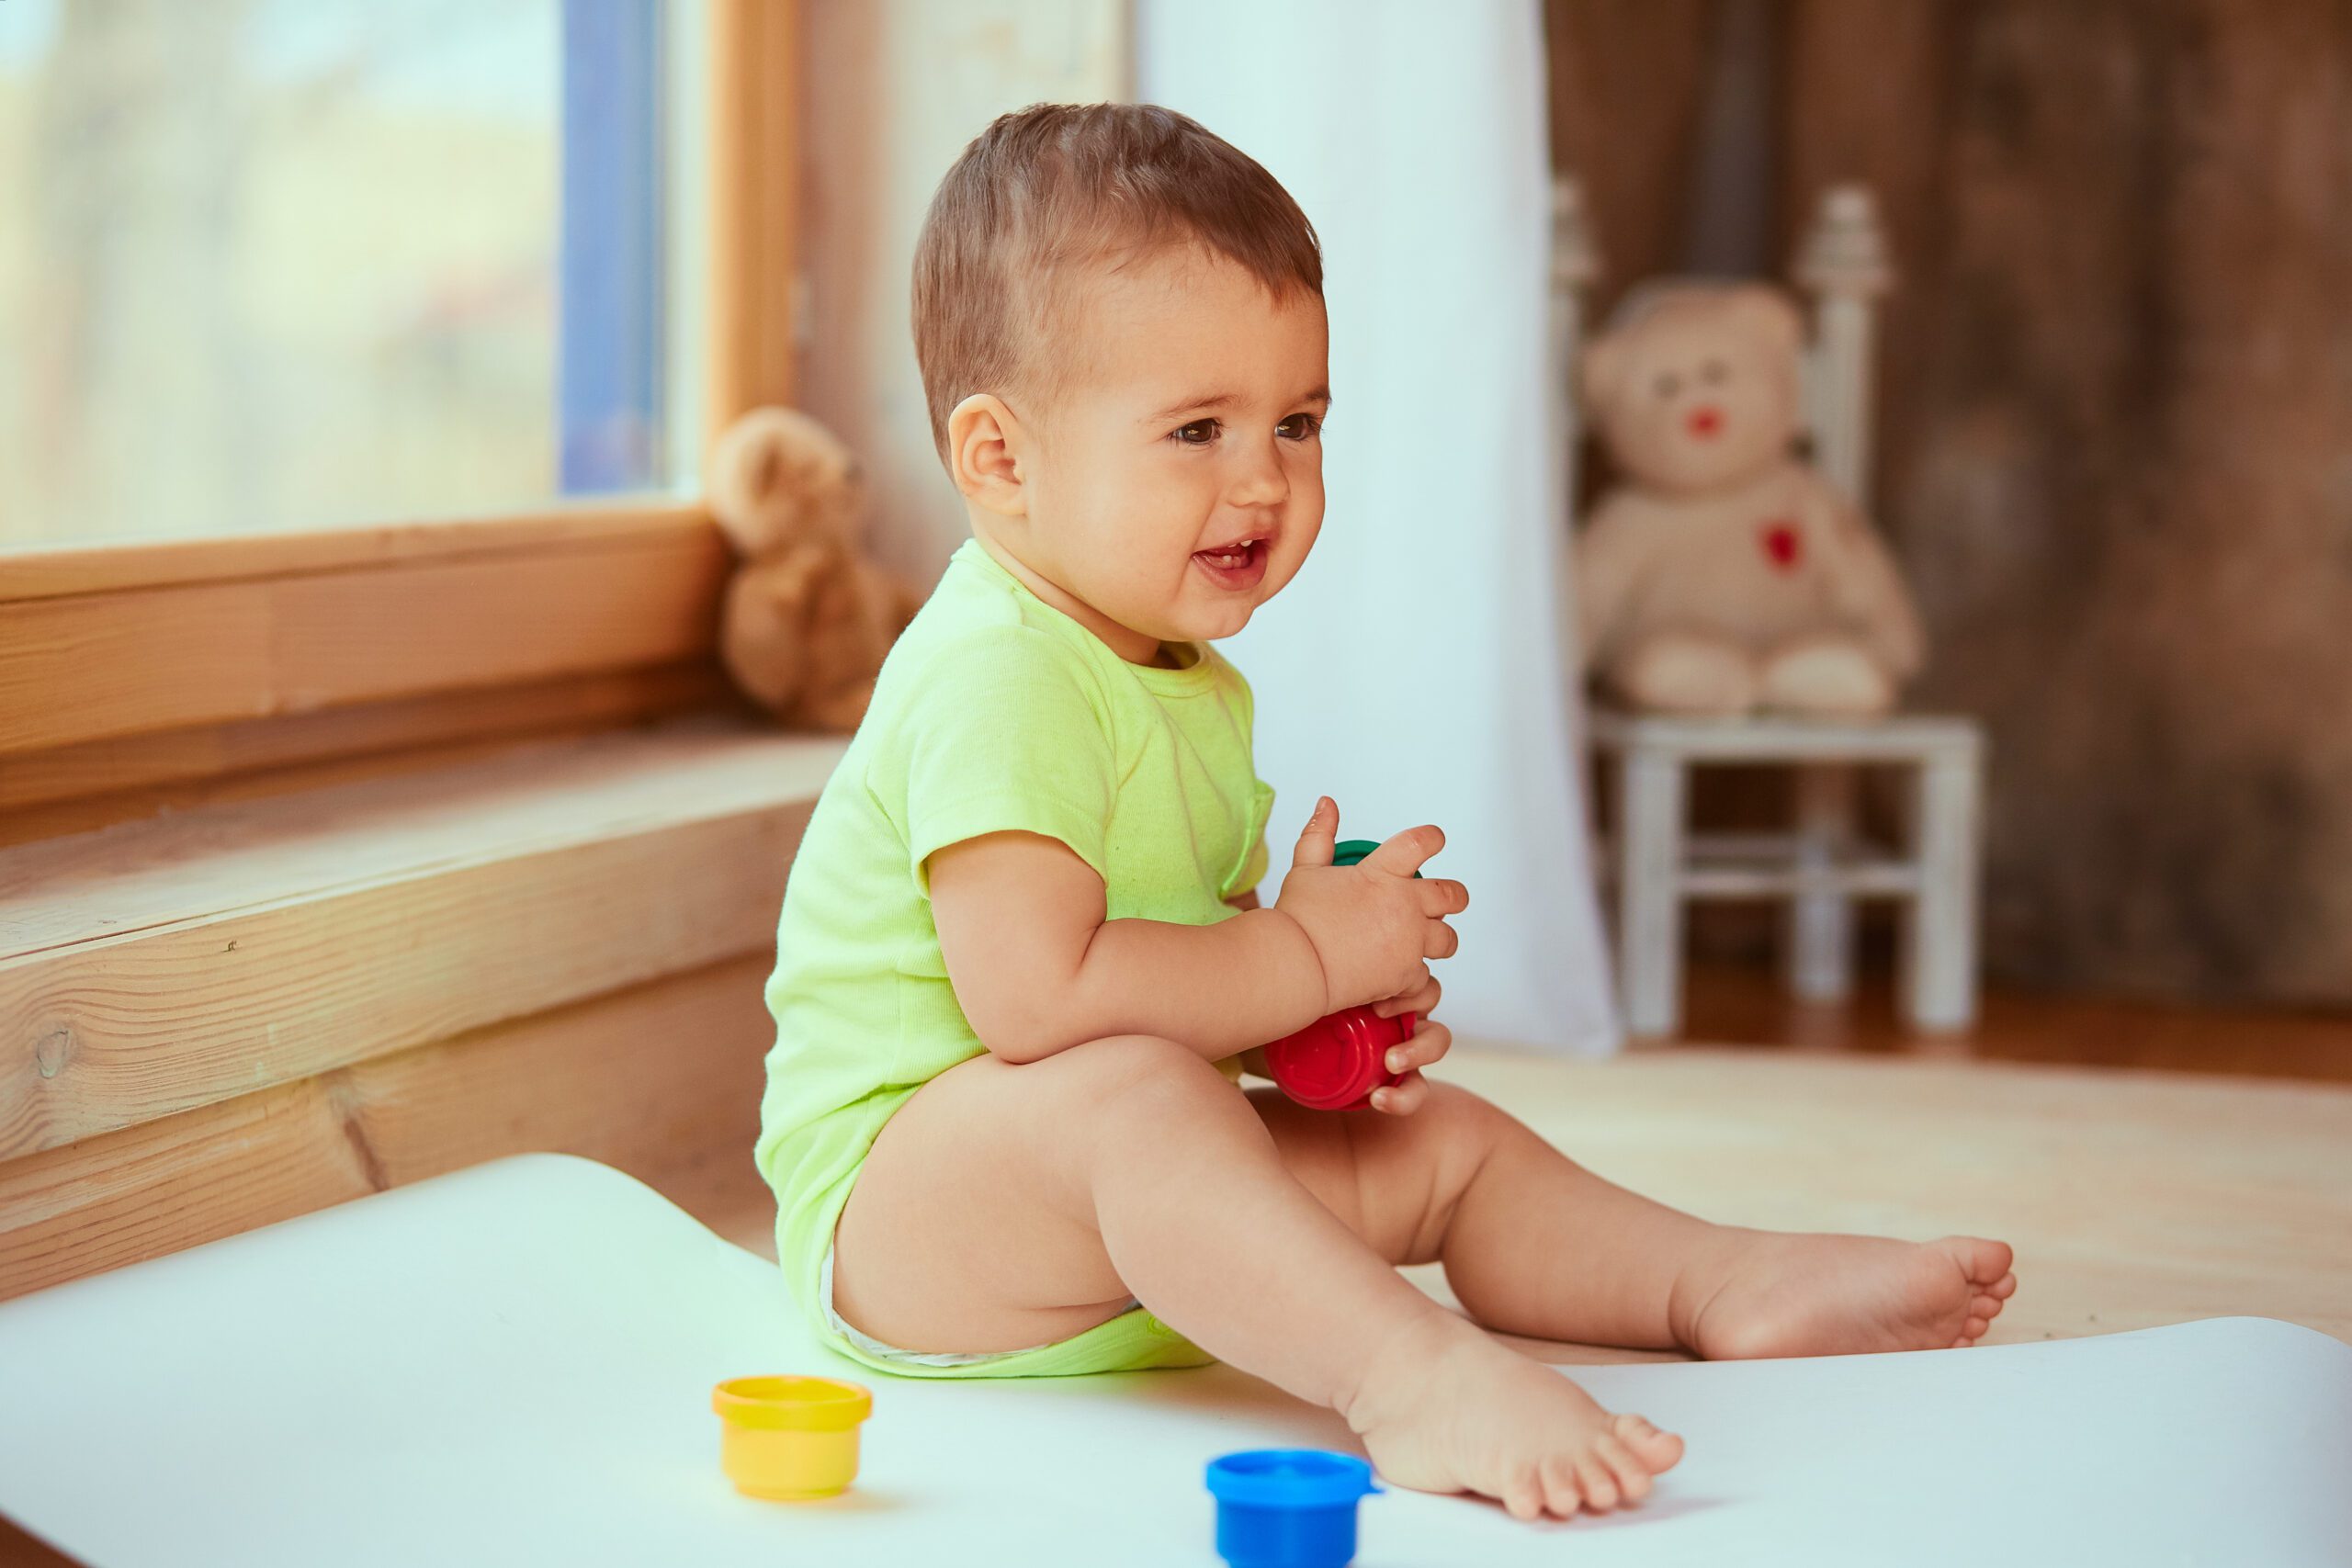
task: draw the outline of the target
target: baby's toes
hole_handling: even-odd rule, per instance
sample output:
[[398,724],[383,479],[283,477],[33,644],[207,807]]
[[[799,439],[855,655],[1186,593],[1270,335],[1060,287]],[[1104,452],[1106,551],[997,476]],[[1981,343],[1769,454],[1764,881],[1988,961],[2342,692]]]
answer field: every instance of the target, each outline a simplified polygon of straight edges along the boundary
[[1654,1474],[1662,1472],[1679,1461],[1684,1450],[1683,1439],[1678,1435],[1659,1429],[1643,1416],[1631,1413],[1621,1413],[1614,1417],[1610,1431],[1626,1446],[1636,1460]]
[[1594,1453],[1589,1452],[1577,1461],[1576,1469],[1587,1505],[1598,1512],[1605,1512],[1614,1507],[1619,1498],[1619,1488],[1606,1463]]
[[2018,1287],[2017,1275],[2012,1271],[2004,1274],[1999,1280],[1985,1287],[1986,1293],[2004,1300],[2015,1292]]
[[1520,1471],[1505,1482],[1500,1491],[1500,1499],[1511,1516],[1521,1520],[1533,1520],[1544,1511],[1546,1488],[1537,1467],[1531,1465]]
[[2008,1274],[2013,1258],[2013,1250],[2007,1243],[1972,1236],[1946,1236],[1936,1244],[1958,1263],[1971,1284],[1987,1290]]
[[1602,1436],[1595,1445],[1595,1452],[1607,1466],[1618,1484],[1622,1500],[1629,1504],[1637,1503],[1648,1495],[1654,1485],[1651,1473],[1613,1432]]
[[1574,1460],[1564,1454],[1555,1454],[1545,1459],[1541,1467],[1542,1483],[1549,1512],[1562,1518],[1571,1517],[1582,1505],[1583,1495]]

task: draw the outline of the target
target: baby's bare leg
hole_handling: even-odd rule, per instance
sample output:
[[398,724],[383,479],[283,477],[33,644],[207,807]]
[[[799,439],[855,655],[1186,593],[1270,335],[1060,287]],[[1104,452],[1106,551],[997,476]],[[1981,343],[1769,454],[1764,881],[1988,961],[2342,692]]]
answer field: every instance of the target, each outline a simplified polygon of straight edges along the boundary
[[1392,1264],[1444,1263],[1450,1285],[1469,1314],[1487,1327],[1536,1337],[1645,1348],[1686,1347],[1690,1303],[1676,1293],[1693,1262],[1713,1254],[1725,1229],[1617,1187],[1570,1160],[1489,1101],[1451,1084],[1432,1080],[1422,1109],[1407,1117],[1309,1111],[1270,1089],[1250,1095],[1294,1174]]
[[[1672,1291],[1682,1268],[1722,1234],[1720,1228],[1616,1187],[1569,1161],[1493,1105],[1452,1085],[1433,1082],[1425,1106],[1408,1118],[1309,1111],[1266,1087],[1248,1096],[1272,1143],[1252,1135],[1225,1079],[1196,1062],[1157,1072],[1169,1043],[1138,1036],[1094,1043],[1022,1067],[980,1056],[928,1083],[883,1131],[842,1218],[836,1266],[836,1303],[864,1331],[907,1349],[1008,1349],[1068,1337],[1117,1314],[1128,1293],[1148,1293],[1111,1260],[1091,1170],[1096,1149],[1072,1134],[1101,1132],[1099,1116],[1069,1110],[1064,1096],[1096,1109],[1120,1095],[1123,1109],[1165,1119],[1177,1111],[1150,1096],[1186,1100],[1193,1088],[1213,1091],[1252,1158],[1220,1174],[1254,1194],[1279,1164],[1329,1213],[1300,1212],[1294,1224],[1345,1251],[1366,1280],[1387,1277],[1357,1256],[1366,1245],[1382,1266],[1445,1259],[1453,1289],[1482,1325],[1540,1337],[1647,1348],[1679,1345]],[[1032,1185],[1061,1195],[1052,1202],[1014,1201]],[[1348,1247],[1329,1224],[1335,1218],[1362,1246]],[[1022,1183],[973,1179],[977,1168]]]
[[983,1055],[928,1082],[886,1125],[865,1165],[836,1232],[835,1305],[862,1330],[905,1349],[973,1351],[1017,1348],[1067,1337],[1116,1314],[1130,1292],[1204,1348],[1321,1404],[1341,1402],[1373,1348],[1402,1327],[1440,1312],[1287,1173],[1272,1138],[1229,1081],[1186,1046],[1141,1034],[1095,1041],[1017,1066]]
[[836,1232],[835,1306],[864,1332],[911,1350],[962,1351],[1012,1348],[1065,1337],[1113,1315],[1127,1292],[1217,1357],[1347,1416],[1385,1473],[1400,1483],[1499,1495],[1522,1517],[1635,1495],[1680,1456],[1680,1441],[1633,1416],[1611,1417],[1566,1379],[1502,1348],[1412,1288],[1294,1174],[1250,1102],[1191,1050],[1150,1036],[1116,1036],[1018,1066],[978,1057],[928,1082],[887,1125],[869,1156]]
[[1876,1236],[1778,1233],[1713,1224],[1628,1191],[1581,1168],[1499,1109],[1452,1085],[1434,1083],[1421,1110],[1407,1118],[1322,1114],[1299,1108],[1270,1090],[1252,1095],[1294,1173],[1383,1255],[1400,1264],[1443,1260],[1450,1283],[1470,1314],[1487,1327],[1539,1337],[1653,1348],[1682,1348],[1713,1359],[1792,1356],[1954,1348],[1981,1337],[2017,1286],[2007,1245],[1964,1235],[1919,1244]]

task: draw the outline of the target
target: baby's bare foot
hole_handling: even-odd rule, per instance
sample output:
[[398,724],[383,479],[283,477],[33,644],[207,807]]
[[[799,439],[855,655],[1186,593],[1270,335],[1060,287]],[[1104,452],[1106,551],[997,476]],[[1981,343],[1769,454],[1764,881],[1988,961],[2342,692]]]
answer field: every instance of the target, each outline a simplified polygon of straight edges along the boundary
[[1435,1316],[1399,1335],[1366,1371],[1363,1384],[1341,1408],[1383,1477],[1403,1487],[1442,1493],[1467,1491],[1498,1498],[1517,1518],[1534,1519],[1547,1511],[1566,1518],[1582,1506],[1601,1512],[1647,1495],[1655,1474],[1671,1468],[1682,1457],[1683,1440],[1633,1414],[1611,1415],[1561,1373],[1498,1345],[1476,1328],[1449,1315]]
[[1786,1234],[1726,1227],[1722,1245],[1694,1264],[1676,1288],[1678,1333],[1685,1347],[1708,1359],[1795,1357],[1966,1347],[1982,1336],[2017,1287],[2010,1246],[1997,1241],[1955,1235],[1919,1245],[1883,1237],[1820,1234]]

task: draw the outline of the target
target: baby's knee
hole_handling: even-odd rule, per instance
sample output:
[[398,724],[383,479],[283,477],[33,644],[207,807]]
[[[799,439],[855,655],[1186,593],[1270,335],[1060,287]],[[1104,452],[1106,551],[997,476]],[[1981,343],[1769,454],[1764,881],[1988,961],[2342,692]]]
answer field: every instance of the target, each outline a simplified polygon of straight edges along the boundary
[[1421,1131],[1431,1138],[1475,1155],[1481,1154],[1518,1124],[1508,1113],[1482,1097],[1456,1084],[1431,1079],[1429,1083],[1429,1093],[1420,1109],[1406,1121],[1422,1123]]
[[1236,1098],[1231,1081],[1211,1063],[1188,1046],[1164,1037],[1136,1033],[1101,1038],[1069,1048],[1051,1059],[1065,1065],[1066,1074],[1091,1111],[1101,1114],[1141,1101],[1152,1105],[1213,1097]]

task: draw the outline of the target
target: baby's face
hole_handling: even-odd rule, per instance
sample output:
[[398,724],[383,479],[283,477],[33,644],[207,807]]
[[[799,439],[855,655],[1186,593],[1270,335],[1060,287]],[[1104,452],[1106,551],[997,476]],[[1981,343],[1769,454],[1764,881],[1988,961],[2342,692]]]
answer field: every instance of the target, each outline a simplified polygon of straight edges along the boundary
[[1170,252],[1089,280],[1073,324],[1060,395],[1033,421],[1035,444],[1023,466],[1025,562],[1110,622],[1094,627],[1124,658],[1147,662],[1160,641],[1228,637],[1295,574],[1314,543],[1323,514],[1321,422],[1329,406],[1326,317],[1321,300],[1304,292],[1276,303],[1243,268],[1200,249]]

